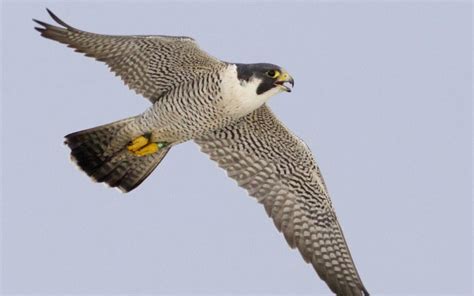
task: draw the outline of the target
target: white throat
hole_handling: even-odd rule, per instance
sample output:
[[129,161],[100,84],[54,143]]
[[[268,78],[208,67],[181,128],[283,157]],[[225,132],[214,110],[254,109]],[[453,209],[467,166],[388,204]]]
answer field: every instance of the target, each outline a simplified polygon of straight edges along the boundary
[[229,65],[222,75],[222,82],[221,87],[223,95],[223,107],[232,117],[239,118],[257,109],[265,103],[269,98],[278,93],[282,92],[282,89],[275,87],[257,96],[257,89],[261,81],[260,79],[252,78],[248,82],[246,81],[239,80],[237,74],[237,65]]

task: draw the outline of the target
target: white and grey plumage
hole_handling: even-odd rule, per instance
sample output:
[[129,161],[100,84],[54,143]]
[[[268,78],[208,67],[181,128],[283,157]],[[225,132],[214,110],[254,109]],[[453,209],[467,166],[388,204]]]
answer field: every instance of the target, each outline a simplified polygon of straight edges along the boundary
[[49,14],[62,28],[34,20],[43,27],[36,28],[44,37],[64,43],[78,51],[105,63],[131,88],[151,101],[153,105],[142,114],[109,124],[74,133],[66,136],[66,143],[71,149],[71,157],[90,177],[99,182],[103,182],[127,192],[137,187],[154,169],[174,145],[193,139],[203,151],[264,206],[266,211],[292,248],[298,248],[304,259],[312,264],[319,275],[336,295],[369,295],[357,272],[331,203],[327,189],[318,167],[308,147],[281,124],[265,103],[272,96],[283,91],[291,91],[287,83],[293,85],[293,79],[283,68],[270,64],[234,64],[221,61],[200,50],[193,39],[186,37],[158,36],[118,36],[94,34],[75,29],[62,21],[48,10]]

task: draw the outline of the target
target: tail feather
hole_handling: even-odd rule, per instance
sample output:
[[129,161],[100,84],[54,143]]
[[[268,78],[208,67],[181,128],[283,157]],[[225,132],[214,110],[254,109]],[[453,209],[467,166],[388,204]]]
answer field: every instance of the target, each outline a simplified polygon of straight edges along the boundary
[[172,146],[167,146],[153,154],[139,157],[129,152],[126,146],[122,149],[111,154],[109,145],[118,131],[124,127],[134,119],[130,118],[109,124],[100,126],[94,128],[73,133],[65,136],[65,143],[71,150],[71,159],[89,176],[96,182],[103,182],[112,187],[116,187],[124,192],[128,192],[134,189],[142,183],[160,163]]

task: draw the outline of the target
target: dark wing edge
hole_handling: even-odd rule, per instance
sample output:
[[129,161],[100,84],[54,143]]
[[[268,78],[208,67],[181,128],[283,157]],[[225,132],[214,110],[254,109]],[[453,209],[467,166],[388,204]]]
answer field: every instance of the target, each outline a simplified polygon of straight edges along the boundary
[[321,279],[325,281],[331,290],[338,295],[369,295],[360,278],[332,206],[323,180],[311,152],[305,144],[280,123],[267,106],[264,105],[238,122],[221,130],[213,132],[194,141],[201,147],[201,151],[209,155],[219,166],[227,171],[228,176],[237,181],[238,185],[246,189],[250,195],[256,198],[259,203],[263,204],[268,215],[273,218],[276,227],[284,236],[290,246],[299,250],[306,262],[311,263]]
[[[195,42],[193,38],[185,36],[177,36],[155,35],[131,35],[127,36],[98,34],[85,31],[76,28],[68,24],[62,20],[57,16],[50,10],[46,8],[47,12],[54,21],[62,27],[55,26],[45,22],[35,19],[32,20],[43,27],[35,27],[35,31],[36,30],[41,33],[42,36],[62,43],[70,45],[70,47],[74,47],[74,45],[69,43],[72,41],[68,39],[68,32],[83,34],[100,37],[102,38],[106,37],[115,38],[128,38],[132,37],[137,38],[148,38],[155,37],[175,39],[181,40],[185,40]],[[78,51],[83,52],[80,48],[76,48]]]
[[123,41],[134,36],[117,36],[92,33],[77,29],[66,23],[58,17],[50,10],[46,9],[51,18],[62,27],[55,26],[45,22],[34,19],[32,20],[43,27],[34,27],[43,37],[65,44],[69,47],[74,48],[76,52],[84,53],[86,56],[95,58],[99,61],[107,62],[107,58],[115,56],[122,53],[119,51],[115,52],[114,55],[106,50],[108,48],[93,47],[101,43],[111,43],[117,45],[122,45]]

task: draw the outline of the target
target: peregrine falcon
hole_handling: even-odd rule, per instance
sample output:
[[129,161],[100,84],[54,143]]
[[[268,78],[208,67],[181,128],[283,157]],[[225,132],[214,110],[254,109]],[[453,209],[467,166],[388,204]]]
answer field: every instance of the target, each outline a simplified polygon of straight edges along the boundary
[[360,278],[334,211],[325,182],[308,146],[281,123],[266,104],[269,98],[281,92],[290,92],[295,82],[286,70],[276,65],[266,63],[248,64],[224,62],[209,55],[199,48],[193,38],[158,35],[147,36],[143,35],[129,36],[105,35],[86,32],[68,25],[48,10],[49,15],[59,26],[33,20],[42,27],[35,28],[43,37],[63,43],[79,52],[103,62],[132,89],[146,98],[153,104],[141,114],[104,125],[65,135],[65,143],[71,150],[71,159],[89,176],[96,182],[102,182],[128,193],[142,183],[159,164],[173,146],[191,139],[235,180],[263,205],[267,213],[292,248],[297,248],[306,262],[311,263],[317,273],[336,295],[369,295]]

